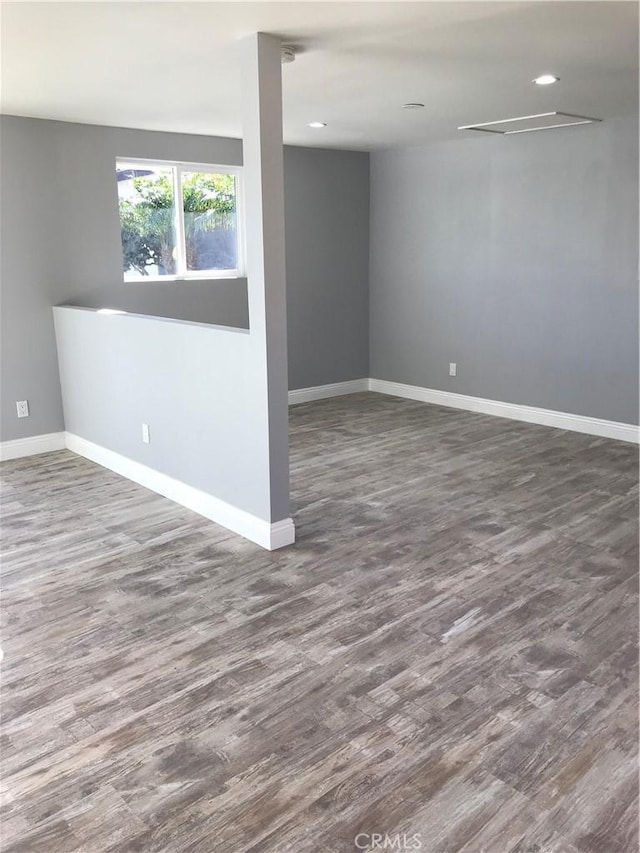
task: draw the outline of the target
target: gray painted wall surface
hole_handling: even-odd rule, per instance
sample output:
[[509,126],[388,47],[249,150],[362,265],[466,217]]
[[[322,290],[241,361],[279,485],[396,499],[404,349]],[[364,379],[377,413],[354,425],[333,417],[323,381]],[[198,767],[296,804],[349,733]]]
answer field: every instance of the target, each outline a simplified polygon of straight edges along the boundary
[[285,204],[288,332],[289,346],[289,388],[295,389],[366,377],[369,369],[369,289],[368,270],[369,222],[369,157],[356,152],[320,150],[288,147],[285,151]]
[[[2,361],[0,436],[7,440],[62,430],[63,422],[51,306],[59,304],[120,308],[132,312],[240,327],[248,326],[246,280],[135,284],[122,282],[120,237],[114,164],[117,156],[228,164],[242,163],[241,140],[151,132],[4,116],[0,120],[0,173],[2,196],[0,209]],[[366,318],[368,300],[368,154],[326,150],[285,148],[287,267],[290,384],[293,388],[363,377],[368,374],[368,332]],[[17,399],[29,399],[32,416],[18,421],[14,413]]]
[[36,133],[45,133],[55,154],[54,169],[58,183],[61,256],[57,273],[59,302],[96,307],[115,307],[134,312],[235,326],[247,325],[246,280],[218,280],[198,282],[144,283],[123,282],[117,191],[114,170],[116,157],[132,157],[234,165],[242,164],[242,141],[209,137],[142,132],[133,130],[56,122],[37,122]]
[[[52,155],[49,134],[37,132],[36,124],[21,125],[26,132],[5,132],[5,127],[21,128],[2,119],[0,130],[0,371],[1,412],[0,437],[5,440],[55,432],[64,428],[51,306],[58,301],[57,278],[61,254],[58,233],[59,198],[51,164]],[[14,401],[28,399],[31,417],[17,421]]]
[[[371,375],[376,378],[629,423],[638,423],[638,119],[619,119],[596,125],[510,137],[471,138],[423,148],[373,153],[371,160],[370,348]],[[448,377],[448,362],[457,362],[458,377]]]

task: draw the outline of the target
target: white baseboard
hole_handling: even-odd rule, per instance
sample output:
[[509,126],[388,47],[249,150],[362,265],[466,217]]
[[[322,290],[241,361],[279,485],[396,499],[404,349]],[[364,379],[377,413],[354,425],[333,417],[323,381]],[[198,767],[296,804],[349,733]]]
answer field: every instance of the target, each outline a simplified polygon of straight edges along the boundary
[[369,379],[369,386],[372,391],[438,405],[460,409],[577,432],[635,443],[639,442],[640,430],[638,426],[540,408],[485,399],[466,395],[375,379]]
[[295,539],[294,521],[290,518],[272,524],[202,491],[136,461],[70,433],[65,433],[65,441],[67,449],[119,474],[235,532],[268,550],[274,550],[293,543]]
[[367,378],[299,389],[289,391],[288,397],[289,405],[291,405],[338,396],[352,394],[370,390],[370,380]]
[[0,443],[0,461],[4,461],[24,457],[61,450],[65,449],[65,436],[64,432],[44,434],[21,439],[6,441]]

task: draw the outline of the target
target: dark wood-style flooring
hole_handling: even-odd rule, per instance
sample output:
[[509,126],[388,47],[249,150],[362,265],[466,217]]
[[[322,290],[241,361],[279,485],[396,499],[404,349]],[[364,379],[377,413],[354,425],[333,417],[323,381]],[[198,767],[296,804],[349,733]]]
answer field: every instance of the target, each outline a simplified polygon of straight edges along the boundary
[[638,714],[637,680],[638,452],[633,445],[371,394],[365,394],[297,406],[291,412],[293,510],[299,539],[294,547],[271,553],[67,451],[4,463],[3,480],[2,845],[3,853],[336,853],[376,848],[374,832],[428,853],[633,853],[637,850]]

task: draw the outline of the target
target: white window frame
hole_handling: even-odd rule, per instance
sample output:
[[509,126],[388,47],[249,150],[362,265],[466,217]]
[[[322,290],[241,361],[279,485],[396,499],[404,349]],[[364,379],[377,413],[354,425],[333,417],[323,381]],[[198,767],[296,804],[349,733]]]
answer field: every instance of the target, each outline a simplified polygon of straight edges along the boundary
[[[172,169],[174,198],[174,222],[176,245],[176,267],[178,271],[175,275],[143,276],[135,279],[123,277],[125,284],[137,284],[180,281],[246,278],[246,269],[243,171],[241,166],[234,166],[173,161],[158,159],[116,156],[116,171],[120,163],[151,167],[158,166]],[[183,172],[198,172],[207,174],[232,174],[235,178],[236,202],[236,220],[237,268],[230,270],[203,270],[191,271],[186,269],[186,252],[182,184],[181,176]]]

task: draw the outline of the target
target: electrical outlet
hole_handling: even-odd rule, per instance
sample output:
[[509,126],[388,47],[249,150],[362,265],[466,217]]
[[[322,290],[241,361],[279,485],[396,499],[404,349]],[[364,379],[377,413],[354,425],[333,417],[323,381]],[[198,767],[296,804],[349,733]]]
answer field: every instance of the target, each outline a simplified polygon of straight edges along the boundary
[[17,417],[20,418],[24,418],[29,417],[29,408],[27,399],[22,401],[16,401]]
[[455,363],[449,363],[449,376],[455,377],[457,374],[457,364]]
[[142,423],[142,439],[143,443],[148,444],[150,443],[150,436],[149,425]]

